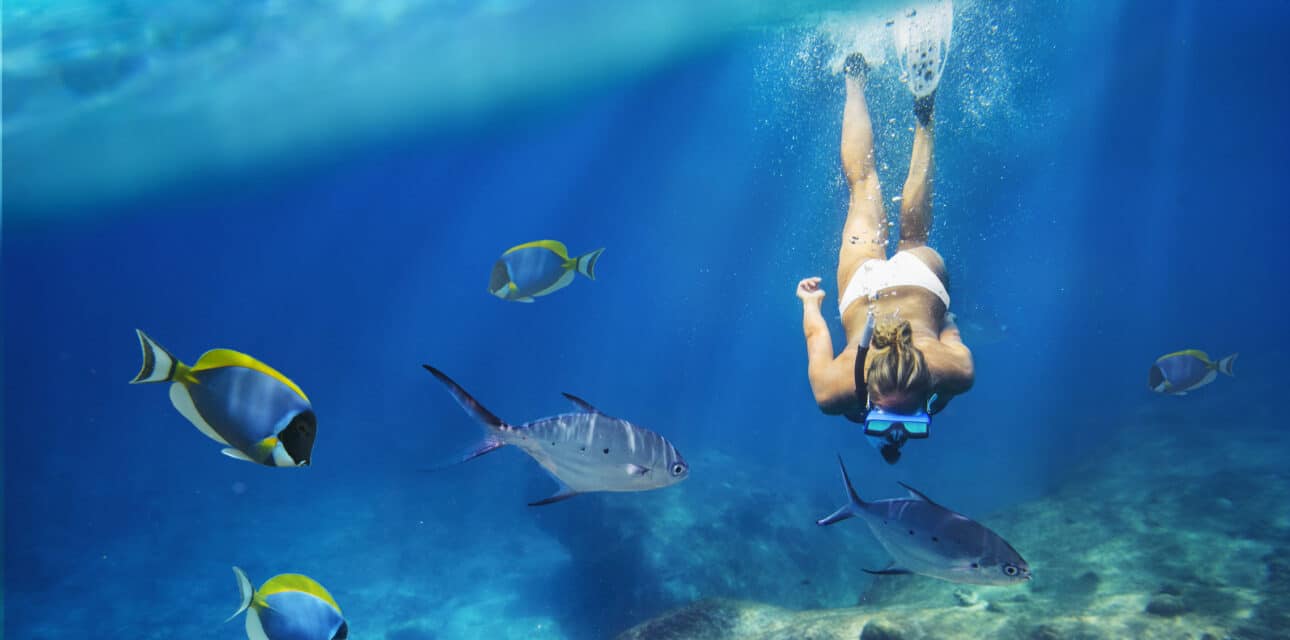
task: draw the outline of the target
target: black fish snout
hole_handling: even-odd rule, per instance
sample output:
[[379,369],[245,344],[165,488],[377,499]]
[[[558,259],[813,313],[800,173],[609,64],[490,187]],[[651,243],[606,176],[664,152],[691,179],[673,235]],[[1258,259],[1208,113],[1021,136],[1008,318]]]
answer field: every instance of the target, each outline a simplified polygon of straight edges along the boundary
[[279,440],[290,457],[298,466],[308,466],[316,435],[316,415],[310,410],[306,410],[297,415],[278,435]]

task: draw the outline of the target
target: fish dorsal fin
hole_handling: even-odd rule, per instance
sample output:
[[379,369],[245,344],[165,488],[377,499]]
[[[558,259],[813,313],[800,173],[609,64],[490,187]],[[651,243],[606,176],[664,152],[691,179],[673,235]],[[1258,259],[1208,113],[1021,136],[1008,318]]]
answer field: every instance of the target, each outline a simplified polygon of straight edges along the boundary
[[1210,362],[1210,359],[1206,352],[1198,349],[1188,349],[1170,353],[1160,357],[1157,362],[1171,358],[1181,356],[1188,356],[1196,358],[1206,362]]
[[287,592],[297,592],[309,594],[327,603],[339,614],[341,614],[340,608],[329,592],[318,583],[309,577],[299,574],[281,574],[271,579],[261,586],[257,596],[262,599],[266,599],[272,594]]
[[940,506],[940,505],[918,490],[903,482],[898,483],[909,492],[911,496],[936,506]]
[[502,255],[507,255],[514,252],[530,248],[541,248],[549,250],[565,260],[569,259],[568,251],[565,245],[559,241],[551,240],[540,240],[515,246],[508,250]]
[[249,355],[229,349],[214,349],[204,353],[191,369],[194,373],[201,371],[229,367],[241,367],[253,370],[276,379],[291,389],[308,403],[308,398],[296,384],[279,372]]
[[585,412],[606,415],[588,402],[570,393],[565,392],[561,394],[567,399],[573,403],[576,407]]

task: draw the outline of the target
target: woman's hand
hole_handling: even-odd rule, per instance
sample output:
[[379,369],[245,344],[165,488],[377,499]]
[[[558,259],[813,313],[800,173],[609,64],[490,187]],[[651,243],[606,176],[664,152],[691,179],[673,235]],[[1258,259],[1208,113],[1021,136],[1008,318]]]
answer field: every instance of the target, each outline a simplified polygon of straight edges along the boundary
[[823,300],[825,293],[820,287],[821,277],[809,277],[801,280],[798,285],[796,291],[796,296],[804,303],[810,301],[814,301],[818,304]]

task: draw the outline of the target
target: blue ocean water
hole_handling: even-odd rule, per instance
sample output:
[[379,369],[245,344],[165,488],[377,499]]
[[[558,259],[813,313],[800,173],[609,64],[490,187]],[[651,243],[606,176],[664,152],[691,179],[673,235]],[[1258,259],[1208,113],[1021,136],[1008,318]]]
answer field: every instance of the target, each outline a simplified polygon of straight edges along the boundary
[[[247,101],[236,95],[297,59],[310,83],[326,86],[326,65],[366,61],[370,75],[416,85],[424,42],[398,47],[406,21],[371,22],[340,49],[293,57],[248,35],[270,28],[236,13],[203,13],[208,30],[143,59],[89,37],[101,25],[163,19],[124,2],[117,20],[37,29],[46,13],[5,5],[4,310],[4,632],[8,638],[241,638],[231,566],[242,566],[257,584],[280,572],[306,573],[329,588],[358,638],[606,638],[662,612],[708,596],[800,608],[853,606],[883,557],[860,527],[846,533],[814,526],[839,500],[834,454],[845,456],[862,495],[893,496],[901,479],[982,520],[1048,494],[1114,435],[1149,448],[1171,413],[1212,422],[1215,438],[1259,441],[1279,428],[1279,363],[1290,354],[1284,326],[1287,224],[1281,199],[1290,92],[1281,80],[1290,16],[1285,4],[978,2],[958,4],[954,48],[937,100],[936,205],[932,241],[949,264],[955,308],[976,361],[976,387],[936,418],[934,435],[892,468],[883,463],[854,426],[817,411],[807,382],[796,281],[823,274],[834,307],[833,273],[847,195],[837,161],[843,85],[831,67],[887,6],[799,5],[730,17],[721,6],[639,32],[633,46],[691,35],[633,58],[593,37],[614,14],[561,21],[589,8],[572,4],[546,20],[541,6],[494,3],[519,43],[586,36],[588,49],[521,67],[539,88],[476,94],[464,82],[440,84],[449,115],[425,107],[440,95],[421,86],[413,100],[389,85],[391,114],[370,114],[381,94],[352,103],[342,82],[311,102],[288,90]],[[422,366],[443,368],[496,414],[516,423],[567,410],[563,391],[666,435],[692,462],[686,482],[653,493],[590,495],[535,509],[524,505],[555,490],[538,466],[514,449],[430,474],[482,434]],[[311,469],[269,469],[225,458],[171,407],[163,387],[126,385],[139,366],[138,327],[189,363],[210,347],[230,347],[256,356],[294,379],[312,399],[320,422]],[[550,236],[578,253],[605,246],[596,276],[526,305],[487,295],[489,268],[505,248]],[[870,94],[884,194],[897,195],[912,138],[909,99],[891,63],[876,69]],[[1184,348],[1241,354],[1236,375],[1180,399],[1148,392],[1146,370],[1158,355]],[[40,42],[71,31],[76,62],[120,58],[91,82],[41,75]],[[209,43],[248,48],[210,68],[218,88],[172,70],[210,53]],[[531,79],[495,70],[526,51],[483,47],[478,76],[505,86]],[[425,9],[443,25],[482,19],[463,2]],[[244,125],[273,144],[215,144]],[[156,139],[147,134],[158,94],[169,100]],[[357,112],[366,113],[349,133],[321,136]],[[318,26],[319,39],[351,32]]]

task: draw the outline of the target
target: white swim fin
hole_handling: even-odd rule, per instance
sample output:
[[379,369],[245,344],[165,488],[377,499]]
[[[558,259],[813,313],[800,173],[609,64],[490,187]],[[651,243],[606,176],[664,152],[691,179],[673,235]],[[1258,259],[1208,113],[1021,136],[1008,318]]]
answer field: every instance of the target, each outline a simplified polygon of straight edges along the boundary
[[925,0],[909,7],[900,13],[891,25],[894,46],[901,66],[902,79],[916,98],[922,98],[932,94],[937,88],[948,57],[953,23],[953,0]]

